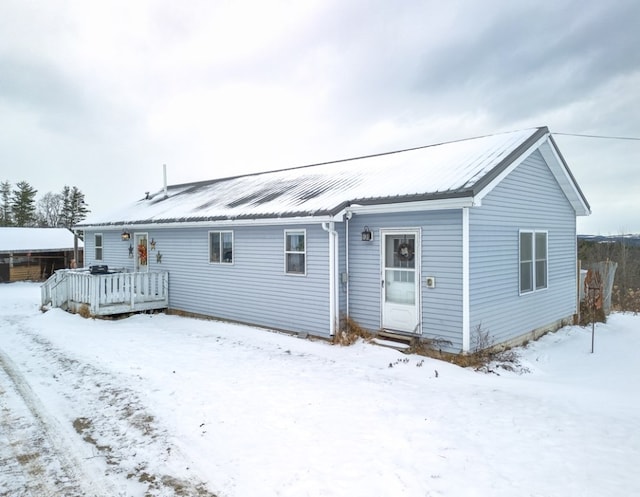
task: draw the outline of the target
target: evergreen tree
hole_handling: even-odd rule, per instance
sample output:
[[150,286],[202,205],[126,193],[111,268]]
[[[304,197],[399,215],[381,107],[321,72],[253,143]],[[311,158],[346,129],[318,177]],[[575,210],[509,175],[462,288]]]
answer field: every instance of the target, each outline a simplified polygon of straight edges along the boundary
[[11,202],[11,185],[9,181],[5,181],[0,184],[0,226],[10,226],[14,223],[12,221]]
[[16,184],[16,188],[12,191],[11,208],[15,225],[20,227],[33,226],[36,224],[36,216],[35,197],[37,192],[27,181],[21,181]]
[[60,224],[65,227],[70,228],[87,217],[85,216],[90,212],[84,200],[84,195],[76,186],[72,187],[65,185],[61,193],[62,199],[62,212],[60,218]]

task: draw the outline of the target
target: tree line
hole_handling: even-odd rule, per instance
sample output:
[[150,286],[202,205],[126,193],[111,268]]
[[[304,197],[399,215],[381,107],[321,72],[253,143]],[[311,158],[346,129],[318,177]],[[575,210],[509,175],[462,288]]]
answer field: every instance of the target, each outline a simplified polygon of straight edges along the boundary
[[621,236],[602,237],[602,239],[578,239],[578,256],[584,267],[592,263],[607,261],[612,261],[618,264],[615,276],[612,297],[612,304],[614,309],[623,311],[640,312],[640,235],[631,236],[619,235]]
[[90,211],[85,201],[84,195],[78,187],[65,185],[59,193],[48,192],[36,201],[37,190],[24,180],[13,185],[8,181],[2,181],[0,185],[0,226],[5,227],[64,227],[69,228],[86,218]]

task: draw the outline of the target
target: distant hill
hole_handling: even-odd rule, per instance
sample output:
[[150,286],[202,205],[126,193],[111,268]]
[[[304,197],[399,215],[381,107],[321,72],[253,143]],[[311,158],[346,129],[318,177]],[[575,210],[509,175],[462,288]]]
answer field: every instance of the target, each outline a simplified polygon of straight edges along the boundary
[[578,235],[578,241],[581,241],[595,243],[620,243],[624,242],[628,246],[640,247],[640,234],[627,234],[623,235]]

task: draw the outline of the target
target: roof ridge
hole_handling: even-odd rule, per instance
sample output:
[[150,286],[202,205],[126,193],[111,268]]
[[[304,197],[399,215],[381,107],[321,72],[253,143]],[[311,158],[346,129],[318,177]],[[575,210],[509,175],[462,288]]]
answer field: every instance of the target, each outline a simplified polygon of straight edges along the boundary
[[238,175],[184,183],[169,185],[166,188],[182,188],[207,185],[229,180],[266,174],[279,172],[283,172],[339,163],[384,156],[450,144],[480,139],[495,136],[521,132],[527,130],[536,131],[538,132],[542,130],[549,132],[547,126],[537,126],[539,127],[525,128],[515,130],[491,133],[483,135],[452,140],[395,150],[351,157],[303,165],[270,170],[266,171],[260,171]]

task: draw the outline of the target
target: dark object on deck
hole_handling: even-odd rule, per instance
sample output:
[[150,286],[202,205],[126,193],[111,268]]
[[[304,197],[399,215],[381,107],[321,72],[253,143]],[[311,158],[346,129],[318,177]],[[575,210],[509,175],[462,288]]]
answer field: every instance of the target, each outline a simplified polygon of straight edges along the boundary
[[93,265],[89,267],[89,269],[91,274],[107,274],[109,273],[108,266],[106,265]]

